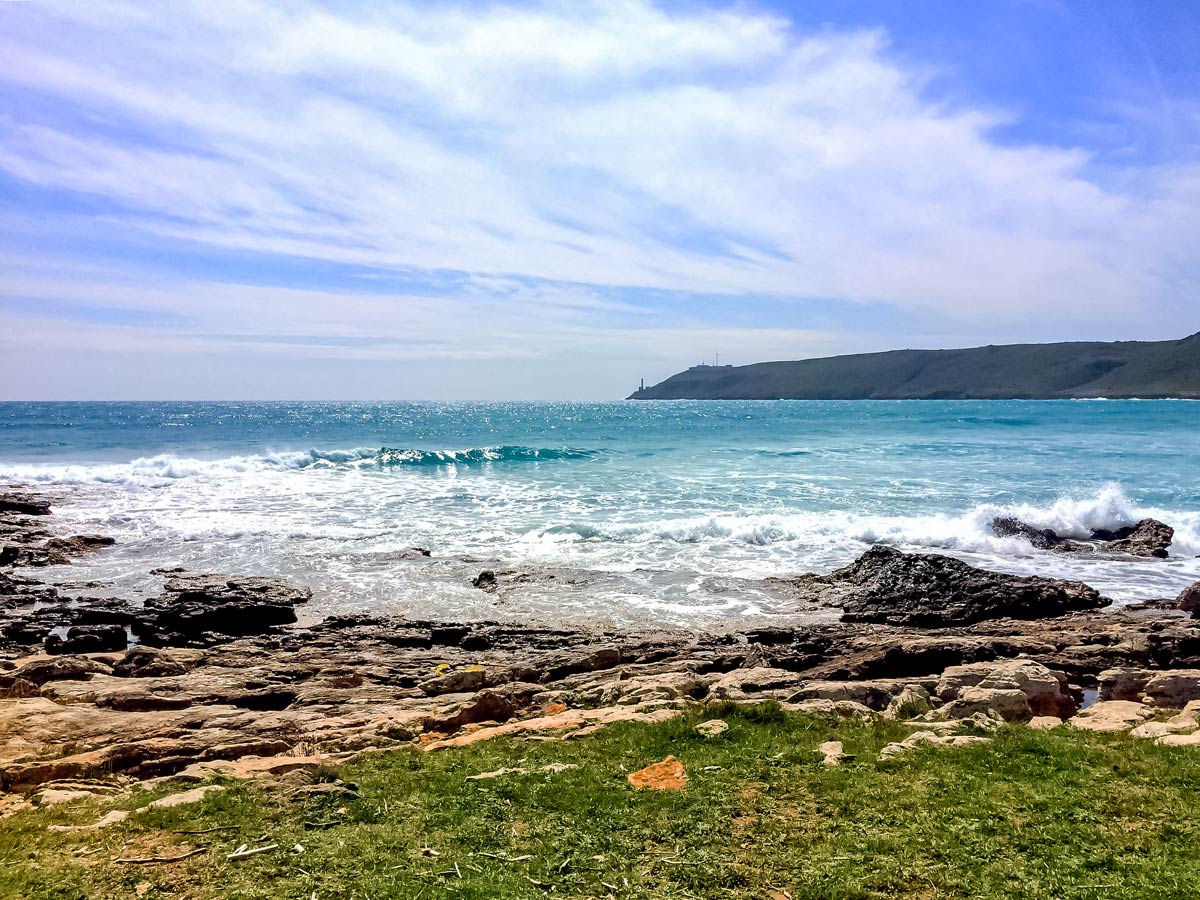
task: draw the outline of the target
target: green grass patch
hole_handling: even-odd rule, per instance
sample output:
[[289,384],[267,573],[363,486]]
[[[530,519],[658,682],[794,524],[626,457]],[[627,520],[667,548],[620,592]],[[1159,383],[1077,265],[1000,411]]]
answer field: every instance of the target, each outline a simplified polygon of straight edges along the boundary
[[[1010,898],[1166,898],[1195,896],[1200,873],[1195,822],[1200,822],[1200,752],[1116,736],[1006,726],[990,744],[947,750],[923,748],[888,762],[878,762],[878,749],[912,730],[892,723],[854,724],[784,714],[777,709],[729,707],[654,726],[620,724],[579,742],[494,741],[430,755],[407,749],[370,756],[323,774],[357,784],[359,798],[290,800],[285,789],[236,782],[197,805],[136,815],[102,832],[54,833],[47,824],[92,822],[113,805],[22,812],[0,822],[0,896],[26,900],[124,897],[362,899],[371,898],[625,897],[634,898]],[[624,776],[670,754],[684,762],[691,782],[683,792],[634,791]],[[150,866],[114,865],[116,856],[172,855],[202,845],[210,850],[183,862]],[[836,737],[856,759],[836,768],[822,766],[816,746]],[[225,859],[237,846],[272,843],[282,850],[238,861]],[[720,714],[730,730],[709,740],[695,732],[696,722]],[[530,772],[468,782],[469,775],[517,765]],[[130,810],[174,788],[125,800]],[[536,771],[550,762],[578,766],[555,774]],[[238,830],[177,834],[233,826]]]

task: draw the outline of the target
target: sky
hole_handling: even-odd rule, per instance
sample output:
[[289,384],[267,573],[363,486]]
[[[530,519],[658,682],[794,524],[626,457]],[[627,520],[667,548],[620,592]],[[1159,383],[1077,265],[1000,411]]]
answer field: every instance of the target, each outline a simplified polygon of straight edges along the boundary
[[548,3],[210,0],[14,0],[0,9],[0,399],[613,400],[702,360],[737,364],[899,348],[1065,340],[1171,339],[1200,330],[1200,5],[1193,0],[824,0],[732,3],[564,0]]

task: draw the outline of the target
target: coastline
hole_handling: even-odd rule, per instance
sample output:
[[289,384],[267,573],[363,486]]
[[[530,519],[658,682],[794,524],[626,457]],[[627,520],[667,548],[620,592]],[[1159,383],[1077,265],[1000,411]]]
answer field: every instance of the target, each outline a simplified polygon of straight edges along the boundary
[[788,710],[854,717],[888,716],[917,696],[922,725],[951,732],[957,719],[977,714],[1000,721],[1049,716],[1074,721],[1088,691],[1106,702],[1139,702],[1148,717],[1200,699],[1199,623],[1165,602],[1115,610],[1085,585],[988,573],[936,555],[913,556],[877,547],[841,574],[789,578],[798,598],[843,607],[842,622],[732,629],[721,633],[540,627],[490,621],[452,623],[354,615],[296,626],[296,611],[312,594],[274,577],[163,572],[164,594],[139,608],[115,599],[67,598],[17,566],[107,552],[108,538],[63,534],[44,498],[32,495],[25,515],[7,504],[0,633],[0,782],[16,806],[48,783],[113,775],[144,779],[271,773],[393,747],[447,748],[514,733],[579,736],[616,721],[652,721],[681,714],[698,703],[776,701]]

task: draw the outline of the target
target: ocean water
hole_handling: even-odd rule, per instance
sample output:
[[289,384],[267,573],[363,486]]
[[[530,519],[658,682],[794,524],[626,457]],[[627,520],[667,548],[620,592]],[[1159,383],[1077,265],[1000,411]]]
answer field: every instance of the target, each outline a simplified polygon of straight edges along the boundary
[[[96,582],[80,592],[138,597],[156,593],[162,581],[149,570],[178,564],[192,570],[285,575],[317,592],[307,616],[365,611],[449,619],[486,618],[714,627],[805,615],[770,578],[845,565],[874,542],[951,554],[989,569],[1083,579],[1121,603],[1174,595],[1200,577],[1200,403],[1163,401],[889,401],[879,402],[729,401],[512,404],[232,403],[0,403],[0,481],[34,483],[58,497],[58,511],[74,530],[110,533],[120,542],[111,551],[47,573],[63,583]],[[1168,561],[1054,555],[990,533],[988,522],[1002,513],[1076,537],[1153,515],[1177,529]],[[496,595],[476,590],[469,582],[483,568],[520,572],[528,577]],[[429,548],[428,559],[405,551]]]

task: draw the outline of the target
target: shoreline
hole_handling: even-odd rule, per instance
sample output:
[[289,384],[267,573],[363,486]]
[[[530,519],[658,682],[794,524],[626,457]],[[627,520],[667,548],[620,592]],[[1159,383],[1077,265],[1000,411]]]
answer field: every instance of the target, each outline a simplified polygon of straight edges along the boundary
[[[918,557],[878,547],[838,574],[787,579],[791,589],[815,603],[836,603],[852,621],[743,628],[720,633],[533,626],[499,622],[454,623],[359,615],[328,617],[310,626],[292,624],[312,593],[276,578],[167,572],[164,594],[138,609],[115,599],[66,604],[54,589],[15,571],[14,564],[104,552],[109,538],[61,534],[45,499],[33,494],[25,511],[0,513],[6,550],[0,570],[0,786],[22,798],[55,782],[113,775],[144,779],[264,774],[409,744],[429,751],[505,735],[579,736],[618,721],[656,721],[705,703],[780,703],[785,709],[853,717],[899,716],[901,707],[921,710],[911,724],[948,732],[970,715],[998,721],[1075,720],[1087,690],[1099,695],[1091,716],[1113,702],[1140,706],[1125,713],[1129,728],[1200,698],[1200,622],[1173,608],[1114,609],[1083,584],[994,574],[933,554]],[[1153,735],[1190,739],[1192,727]]]

